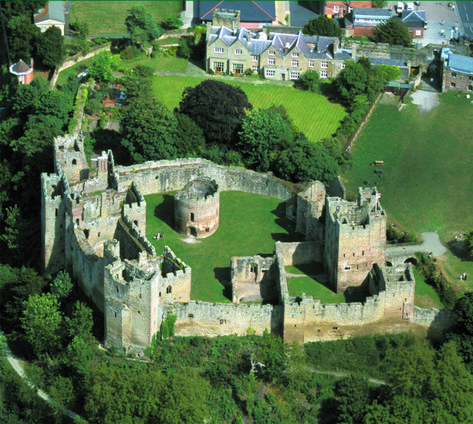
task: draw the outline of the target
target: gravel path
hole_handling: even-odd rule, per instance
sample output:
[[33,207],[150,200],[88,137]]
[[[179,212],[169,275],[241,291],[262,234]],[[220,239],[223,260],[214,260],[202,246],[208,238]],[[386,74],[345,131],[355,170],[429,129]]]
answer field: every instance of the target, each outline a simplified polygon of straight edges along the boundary
[[415,252],[419,252],[432,253],[433,256],[437,257],[441,256],[447,252],[447,248],[443,246],[437,233],[433,232],[425,232],[421,234],[423,239],[423,243],[414,245],[407,245],[397,246],[395,245],[387,247],[386,252],[389,255],[398,256],[410,256],[415,254]]
[[413,97],[413,103],[419,106],[421,112],[429,112],[433,109],[439,105],[438,93],[428,91],[418,90],[410,95]]

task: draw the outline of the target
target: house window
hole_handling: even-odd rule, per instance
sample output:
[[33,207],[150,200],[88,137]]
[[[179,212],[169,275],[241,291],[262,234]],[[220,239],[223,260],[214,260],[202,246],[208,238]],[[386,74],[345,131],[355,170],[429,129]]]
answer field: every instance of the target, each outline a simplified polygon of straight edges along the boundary
[[456,86],[457,85],[453,82],[451,82],[450,86],[451,88],[455,88]]
[[268,58],[268,64],[271,65],[275,65],[275,59],[273,58]]
[[421,36],[421,30],[416,30],[416,36]]
[[299,65],[299,61],[297,60],[292,60],[291,62],[291,66],[294,67],[298,67]]
[[255,55],[251,56],[253,62],[257,62],[258,60],[258,56],[253,56]]
[[297,57],[295,58],[299,57],[299,53],[295,52],[292,52],[292,57]]
[[327,71],[321,71],[320,73],[320,77],[323,78],[327,78],[328,76],[328,75]]
[[275,51],[268,51],[268,55],[273,56],[275,55]]
[[291,80],[295,80],[299,79],[300,75],[300,72],[290,72],[290,78]]
[[270,77],[268,78],[275,77],[275,71],[273,70],[265,70],[265,77]]
[[452,78],[456,78],[457,76],[456,72],[452,72],[451,76]]
[[258,67],[256,66],[252,66],[251,69],[253,72],[257,73],[258,71]]
[[243,64],[234,64],[232,65],[233,73],[236,74],[242,74],[243,72]]
[[469,81],[473,81],[473,76],[469,76]]
[[219,73],[224,72],[224,68],[225,66],[224,62],[214,62],[213,64],[213,68],[214,72]]
[[314,61],[309,61],[308,64],[309,69],[310,68],[314,68]]
[[321,68],[323,69],[327,69],[328,67],[328,62],[321,62]]
[[473,85],[468,85],[467,88],[468,91],[473,91]]
[[333,13],[335,14],[339,13],[339,6],[334,5],[333,8]]
[[172,292],[172,288],[173,287],[169,286],[166,288],[166,294],[171,294]]
[[348,270],[346,271],[351,270],[351,266],[345,266],[345,270]]
[[235,49],[235,54],[238,55],[242,55],[243,51],[240,49]]
[[215,47],[214,49],[214,53],[223,53],[224,51],[225,50],[221,47]]

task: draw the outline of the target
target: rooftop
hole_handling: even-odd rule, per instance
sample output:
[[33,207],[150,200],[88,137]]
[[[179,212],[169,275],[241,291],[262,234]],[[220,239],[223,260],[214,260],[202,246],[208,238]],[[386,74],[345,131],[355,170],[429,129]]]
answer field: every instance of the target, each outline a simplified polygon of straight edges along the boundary
[[220,1],[205,1],[194,1],[195,14],[203,21],[212,21],[213,17],[213,12],[215,9],[238,10],[240,11],[240,22],[254,22],[271,23],[276,20],[275,5],[275,1],[228,1],[224,0]]

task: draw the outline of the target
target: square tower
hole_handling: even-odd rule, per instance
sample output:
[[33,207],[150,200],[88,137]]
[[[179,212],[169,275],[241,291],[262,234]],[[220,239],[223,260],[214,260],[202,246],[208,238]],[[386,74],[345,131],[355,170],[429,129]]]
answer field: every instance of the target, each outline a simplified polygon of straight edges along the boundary
[[386,227],[387,217],[379,202],[380,195],[376,189],[359,189],[357,202],[349,202],[337,197],[326,197],[325,239],[324,261],[334,292],[344,293],[348,287],[358,287],[362,285],[374,264],[384,265],[385,261],[386,241]]

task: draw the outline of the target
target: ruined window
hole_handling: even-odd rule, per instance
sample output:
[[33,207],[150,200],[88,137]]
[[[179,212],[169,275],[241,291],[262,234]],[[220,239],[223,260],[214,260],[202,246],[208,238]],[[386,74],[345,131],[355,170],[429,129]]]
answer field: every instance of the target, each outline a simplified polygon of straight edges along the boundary
[[89,239],[90,230],[88,229],[84,229],[84,233],[87,240]]
[[98,231],[98,237],[102,236],[101,235],[100,231],[99,233]]
[[345,266],[345,270],[351,270],[351,266]]
[[72,165],[75,165],[73,166],[77,165],[77,160],[75,159],[72,160]]
[[353,252],[353,257],[355,257],[355,252]]
[[208,233],[210,231],[209,227],[208,229],[207,227],[205,231]]
[[136,226],[138,226],[138,222],[139,221],[135,220],[133,221]]
[[139,309],[137,312],[138,315],[141,315],[141,311]]
[[365,252],[366,251],[362,250],[362,256],[364,256]]
[[456,86],[457,85],[453,82],[451,82],[450,86],[452,87],[450,88],[455,88]]
[[139,300],[140,299],[142,299],[142,295],[140,292],[138,295]]
[[456,72],[452,72],[451,76],[452,78],[456,78],[457,75]]
[[76,223],[78,227],[79,225],[79,219],[76,219]]
[[115,311],[114,315],[116,319],[117,317],[117,313]]
[[191,222],[194,222],[195,218],[195,214],[194,213],[190,213],[190,218]]
[[159,292],[159,297],[161,297],[161,292]]
[[116,288],[116,292],[118,295],[119,291],[118,286],[114,287]]
[[172,292],[172,287],[170,286],[169,285],[166,289],[166,293],[169,294],[173,293]]
[[468,85],[467,88],[468,91],[473,91],[473,85]]

